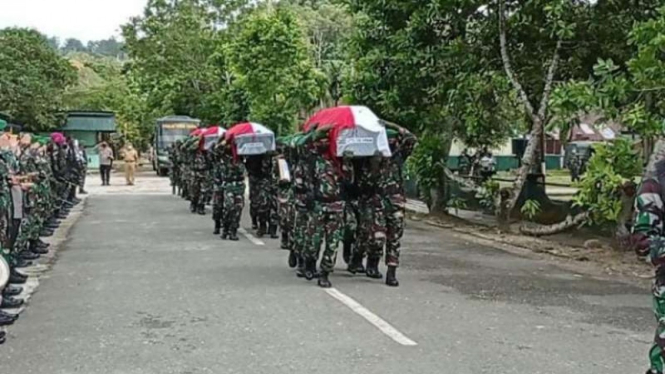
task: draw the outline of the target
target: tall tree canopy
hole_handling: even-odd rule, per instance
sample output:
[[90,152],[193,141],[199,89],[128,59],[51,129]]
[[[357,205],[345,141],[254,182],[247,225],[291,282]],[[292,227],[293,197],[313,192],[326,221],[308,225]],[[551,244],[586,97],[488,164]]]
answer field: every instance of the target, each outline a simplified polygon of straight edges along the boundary
[[228,50],[228,57],[232,71],[239,79],[239,84],[245,91],[249,100],[249,114],[251,119],[266,124],[279,132],[292,133],[302,116],[317,104],[322,92],[323,76],[314,67],[309,57],[304,33],[294,13],[286,8],[278,7],[269,7],[252,13],[232,28],[233,35]]
[[45,37],[36,31],[27,29],[9,28],[0,31],[0,110],[9,115],[14,121],[26,125],[29,129],[40,131],[55,128],[62,124],[62,97],[66,87],[76,82],[76,74],[70,64],[53,50]]

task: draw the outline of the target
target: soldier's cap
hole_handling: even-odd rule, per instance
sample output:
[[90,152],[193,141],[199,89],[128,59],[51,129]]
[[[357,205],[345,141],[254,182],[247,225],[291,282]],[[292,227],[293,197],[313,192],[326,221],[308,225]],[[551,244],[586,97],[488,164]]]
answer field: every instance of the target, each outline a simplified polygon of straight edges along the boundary
[[393,129],[386,129],[387,137],[391,139],[396,138],[399,134],[399,132]]

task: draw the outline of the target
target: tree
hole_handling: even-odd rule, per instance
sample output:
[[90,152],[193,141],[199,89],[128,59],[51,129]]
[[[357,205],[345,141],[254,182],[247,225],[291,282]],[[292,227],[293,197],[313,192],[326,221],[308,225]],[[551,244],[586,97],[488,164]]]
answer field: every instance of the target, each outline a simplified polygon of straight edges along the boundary
[[62,124],[63,118],[60,113],[62,98],[65,88],[72,84],[77,80],[73,69],[66,59],[61,58],[49,44],[46,38],[34,30],[16,28],[0,29],[0,110],[12,117],[14,121],[24,124],[33,131],[44,131],[55,128]]
[[85,52],[88,50],[87,49],[83,43],[79,40],[74,38],[70,38],[65,40],[65,42],[61,49],[61,51],[65,54],[72,52]]
[[89,53],[102,56],[114,57],[120,59],[124,57],[123,44],[112,37],[112,38],[102,40],[94,41],[89,41],[87,45],[87,49]]
[[230,68],[234,75],[238,77],[238,83],[247,94],[250,119],[263,123],[280,133],[291,133],[305,114],[315,106],[321,96],[323,77],[321,73],[315,69],[309,58],[306,42],[302,29],[294,13],[286,8],[269,6],[253,12],[231,29],[233,33],[227,53]]
[[282,1],[280,5],[286,6],[295,13],[302,25],[308,41],[308,47],[314,66],[325,74],[327,82],[325,91],[324,106],[334,106],[338,105],[343,95],[342,90],[342,78],[345,71],[348,67],[345,48],[347,38],[351,35],[352,21],[352,15],[346,7],[326,0],[308,1],[292,1]]
[[[617,62],[599,57],[593,68],[593,73],[587,80],[572,80],[560,83],[554,90],[551,102],[555,126],[564,126],[574,122],[581,113],[601,113],[606,118],[620,121],[626,128],[643,139],[644,148],[648,148],[654,139],[659,139],[654,148],[660,151],[664,149],[662,119],[665,114],[665,60],[661,52],[665,46],[662,36],[665,32],[665,6],[651,17],[638,22],[624,36],[633,51],[631,55],[613,54],[625,60]],[[611,144],[599,147],[580,185],[580,192],[574,201],[584,212],[554,227],[525,230],[530,234],[552,234],[575,226],[574,222],[598,225],[614,225],[617,237],[621,240],[627,233],[624,225],[632,213],[632,189],[625,186],[631,186],[642,165],[632,143],[621,138]],[[646,173],[652,172],[651,165],[646,168]],[[648,9],[639,13],[643,15],[649,13]]]
[[[401,124],[425,137],[442,140],[426,145],[430,152],[417,152],[412,158],[414,163],[423,166],[414,169],[422,172],[417,177],[436,181],[437,197],[445,197],[446,176],[452,174],[436,162],[430,163],[428,153],[447,156],[453,136],[475,145],[493,145],[504,141],[512,132],[512,128],[522,122],[523,115],[513,110],[515,97],[505,78],[496,73],[500,67],[484,41],[490,20],[483,1],[435,1],[407,2],[394,0],[350,1],[346,4],[355,12],[354,32],[347,47],[351,66],[345,78],[346,101],[369,105],[382,117]],[[435,209],[445,209],[445,201],[426,196]]]
[[227,103],[228,99],[243,99],[247,96],[238,90],[243,88],[228,66],[226,51],[229,23],[243,14],[242,10],[249,8],[251,3],[245,0],[150,0],[146,6],[143,16],[134,18],[123,27],[125,46],[131,60],[127,67],[128,73],[137,88],[146,98],[149,110],[165,114],[187,115],[201,119],[205,123],[231,125],[230,120],[247,119],[245,103]]

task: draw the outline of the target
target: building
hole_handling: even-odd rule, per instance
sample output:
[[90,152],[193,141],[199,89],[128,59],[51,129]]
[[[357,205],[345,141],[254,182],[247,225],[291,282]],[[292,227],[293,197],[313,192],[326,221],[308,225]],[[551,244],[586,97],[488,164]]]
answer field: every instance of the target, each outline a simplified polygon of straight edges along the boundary
[[78,140],[80,145],[85,147],[88,158],[88,168],[96,168],[99,166],[99,158],[96,145],[103,141],[109,141],[111,134],[116,133],[116,121],[114,113],[110,112],[96,111],[75,111],[67,113],[67,119],[65,125],[60,129],[64,134]]

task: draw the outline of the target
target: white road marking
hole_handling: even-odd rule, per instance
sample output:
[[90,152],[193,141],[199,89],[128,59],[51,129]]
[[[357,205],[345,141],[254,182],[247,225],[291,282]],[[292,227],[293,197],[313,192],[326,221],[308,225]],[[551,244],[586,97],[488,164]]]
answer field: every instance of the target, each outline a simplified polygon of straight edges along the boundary
[[239,228],[238,231],[254,244],[260,246],[264,246],[265,244],[263,241],[255,237],[250,233],[248,232],[243,228]]
[[330,288],[325,290],[328,294],[342,303],[352,310],[352,311],[366,319],[370,323],[380,330],[383,333],[398,343],[405,346],[415,346],[418,344],[407,337],[387,322],[357,302],[353,299],[334,288]]

